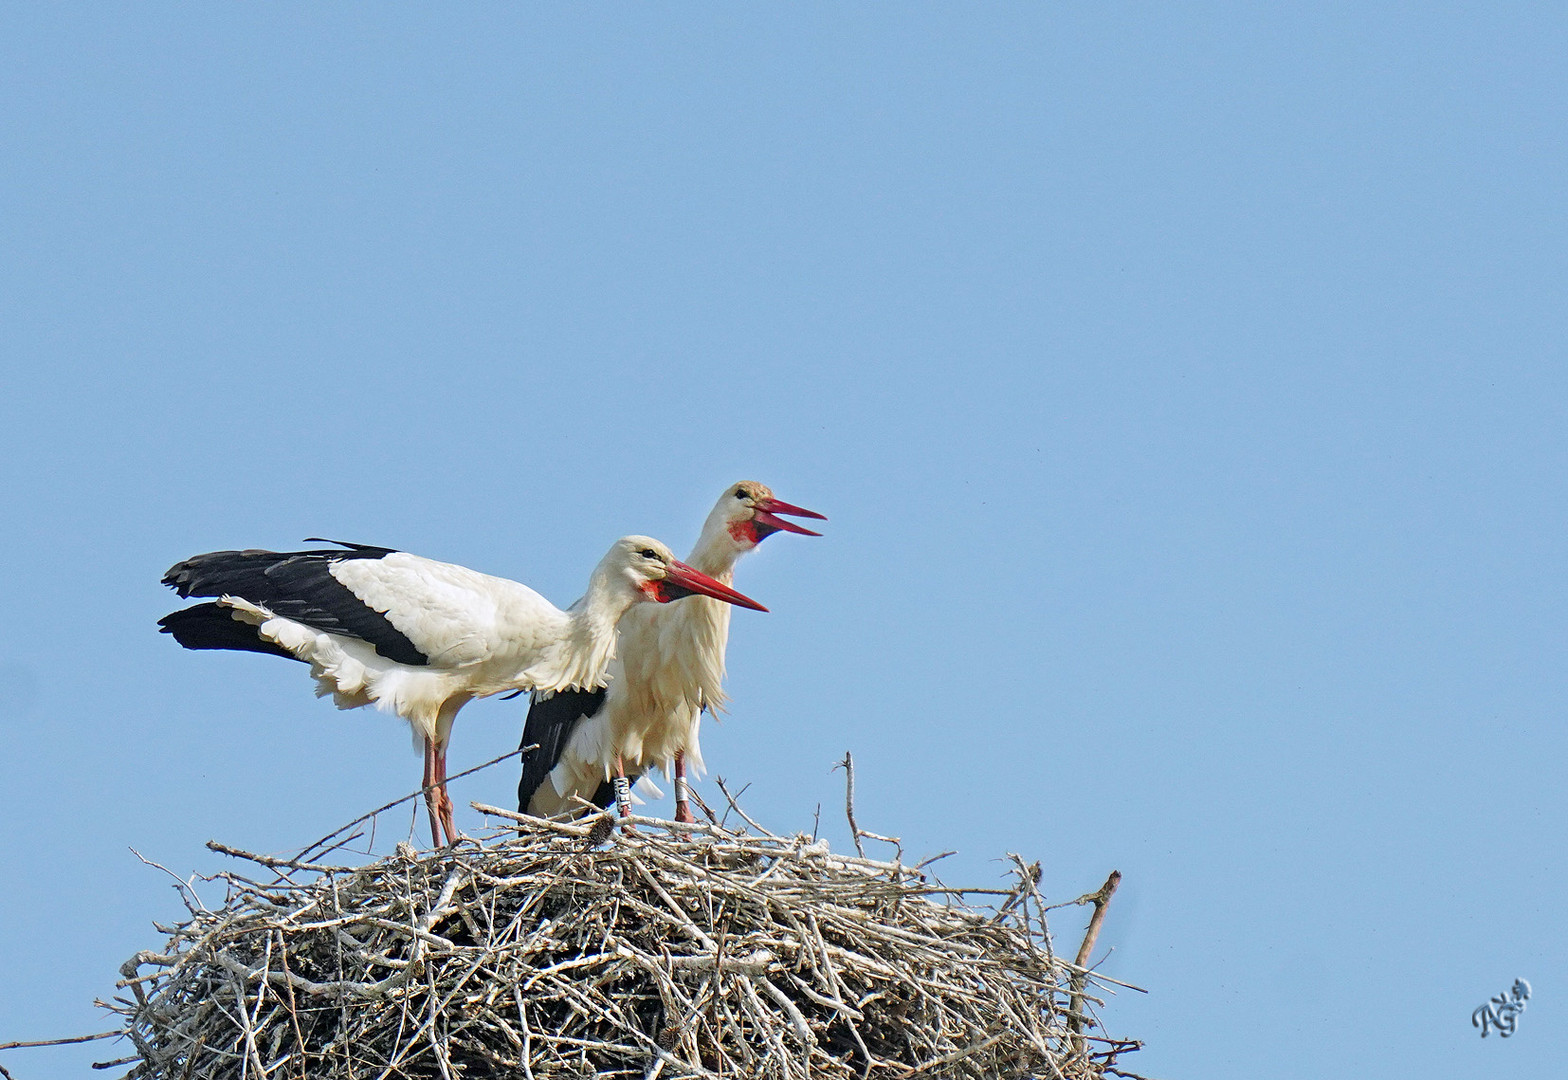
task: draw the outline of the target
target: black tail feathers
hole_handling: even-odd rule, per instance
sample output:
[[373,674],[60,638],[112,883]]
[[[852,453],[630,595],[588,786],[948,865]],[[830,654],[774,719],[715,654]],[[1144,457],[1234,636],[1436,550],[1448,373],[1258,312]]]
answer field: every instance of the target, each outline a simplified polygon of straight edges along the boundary
[[298,659],[285,648],[261,637],[256,626],[235,618],[231,610],[214,603],[204,603],[173,612],[159,620],[161,631],[172,635],[184,648],[196,650],[213,649],[247,651],[276,655],[291,659]]

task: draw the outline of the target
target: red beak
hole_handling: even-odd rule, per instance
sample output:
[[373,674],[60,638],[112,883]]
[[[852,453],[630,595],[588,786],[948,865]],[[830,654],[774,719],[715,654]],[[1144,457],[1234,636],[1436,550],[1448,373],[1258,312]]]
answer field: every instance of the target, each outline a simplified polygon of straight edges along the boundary
[[660,603],[670,602],[688,595],[700,594],[731,604],[764,612],[769,611],[764,606],[710,577],[679,561],[672,561],[668,567],[666,576],[659,584],[657,598]]
[[824,515],[769,497],[756,503],[753,521],[771,531],[783,531],[812,536],[821,536],[822,534],[785,520],[775,515],[784,514],[821,520],[827,520]]

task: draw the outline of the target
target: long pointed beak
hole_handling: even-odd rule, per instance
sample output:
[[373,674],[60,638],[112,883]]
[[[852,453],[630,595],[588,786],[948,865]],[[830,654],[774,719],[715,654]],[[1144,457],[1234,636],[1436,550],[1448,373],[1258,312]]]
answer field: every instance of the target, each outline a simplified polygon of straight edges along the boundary
[[822,534],[776,516],[781,514],[827,521],[824,515],[770,497],[755,504],[755,511],[753,520],[772,529],[812,536],[821,536]]
[[660,592],[661,601],[668,602],[693,593],[707,596],[731,604],[764,612],[769,611],[764,606],[710,577],[679,561],[672,561],[669,565]]

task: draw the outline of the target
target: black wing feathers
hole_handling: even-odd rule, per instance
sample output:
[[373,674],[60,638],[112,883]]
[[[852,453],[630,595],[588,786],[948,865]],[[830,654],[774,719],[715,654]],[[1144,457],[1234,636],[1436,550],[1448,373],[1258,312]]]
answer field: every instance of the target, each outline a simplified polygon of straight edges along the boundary
[[534,696],[527,717],[521,746],[538,745],[538,749],[529,752],[523,756],[522,775],[518,789],[519,812],[526,814],[532,797],[557,763],[572,733],[581,718],[594,716],[603,705],[606,691],[601,688],[593,691],[560,691],[544,699]]
[[369,557],[376,557],[399,550],[377,546],[320,537],[307,537],[303,542],[316,542],[334,544],[352,551],[372,553]]
[[[226,551],[198,555],[175,565],[164,576],[163,583],[175,589],[181,597],[238,596],[282,616],[320,630],[366,641],[383,657],[415,667],[429,664],[426,656],[380,612],[366,604],[329,572],[335,562],[353,559],[380,559],[395,549],[357,545],[349,550],[318,550],[284,553],[260,550]],[[219,648],[247,648],[240,645],[211,644],[191,647]],[[169,625],[164,628],[181,639]]]
[[296,659],[288,650],[261,637],[257,626],[234,618],[231,610],[214,603],[204,603],[173,612],[158,621],[162,632],[171,634],[185,648],[194,650],[217,649],[260,652]]

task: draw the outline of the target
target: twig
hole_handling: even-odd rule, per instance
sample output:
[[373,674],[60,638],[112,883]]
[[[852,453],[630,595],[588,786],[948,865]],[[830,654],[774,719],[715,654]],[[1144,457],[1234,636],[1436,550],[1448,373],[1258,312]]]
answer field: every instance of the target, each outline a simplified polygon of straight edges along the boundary
[[91,1035],[34,1041],[20,1041],[0,1043],[0,1051],[12,1049],[41,1047],[74,1044],[98,1040],[125,1036],[126,1032],[122,1030],[116,1030]]
[[[927,858],[918,863],[914,868],[915,871],[920,871],[936,862],[958,853],[954,850],[948,850]],[[979,891],[977,890],[961,890],[966,892]]]
[[716,777],[716,783],[728,801],[731,807],[745,822],[764,836],[772,837],[773,835],[747,815],[737,801],[739,794],[743,794],[746,789],[742,788],[740,793],[733,795],[728,790],[722,777]]
[[175,880],[183,903],[194,913],[199,908],[205,910],[204,906],[192,887],[189,881],[181,878],[171,870],[160,864],[145,857],[133,847],[127,848],[145,865],[161,870]]
[[298,859],[284,859],[253,853],[224,844],[217,841],[210,840],[204,845],[213,852],[243,859],[271,869],[286,868],[321,873],[340,873],[352,871],[353,867],[304,862]]
[[1112,871],[1098,893],[1088,894],[1082,899],[1094,905],[1094,910],[1073,965],[1080,970],[1070,979],[1072,988],[1069,1009],[1069,1027],[1075,1033],[1082,1031],[1082,1001],[1087,962],[1093,951],[1110,899],[1121,879],[1120,871]]
[[[306,1049],[306,1044],[299,1022],[297,1002],[292,981],[285,983],[288,999],[289,1016],[296,1039],[300,1080],[307,1080],[304,1068]],[[292,979],[292,973],[289,969],[287,954],[288,946],[282,928],[278,929],[279,961],[286,979]]]
[[863,834],[856,821],[854,814],[854,773],[852,755],[847,750],[843,761],[834,766],[835,770],[841,767],[846,771],[846,815],[849,823],[854,844],[861,857],[865,857],[865,852],[861,840]]
[[700,796],[694,789],[688,789],[688,794],[690,799],[695,802],[712,824],[716,825],[720,824],[719,819]]
[[95,1070],[105,1070],[140,1060],[140,1055],[133,1055],[109,1061],[91,1063],[90,1067]]

